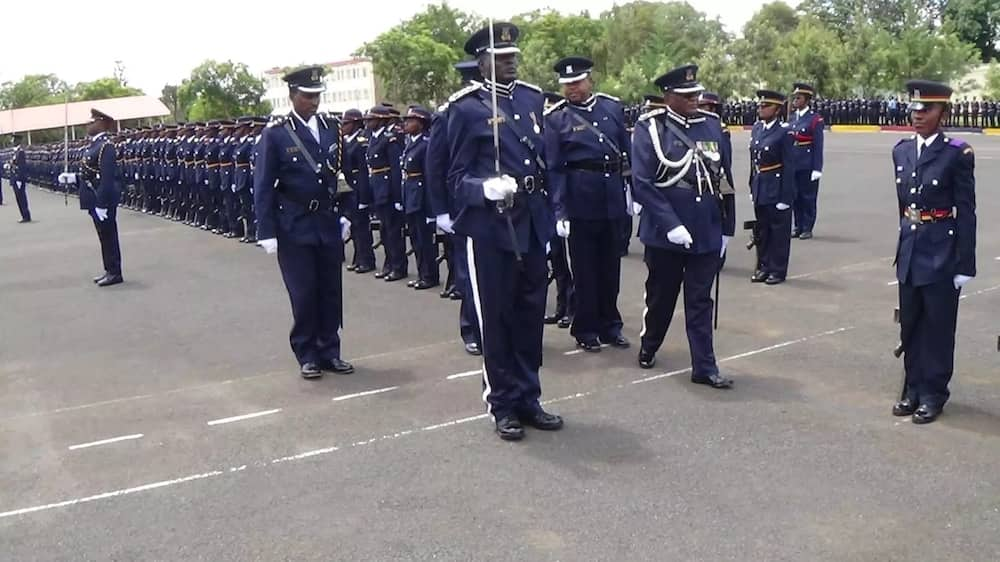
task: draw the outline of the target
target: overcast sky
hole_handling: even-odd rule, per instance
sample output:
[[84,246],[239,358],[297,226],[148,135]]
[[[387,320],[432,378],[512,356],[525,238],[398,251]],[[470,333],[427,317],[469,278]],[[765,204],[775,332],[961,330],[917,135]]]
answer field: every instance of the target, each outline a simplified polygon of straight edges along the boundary
[[[54,73],[72,83],[112,75],[116,60],[122,60],[130,84],[157,96],[165,83],[176,83],[188,75],[191,69],[207,58],[245,62],[256,72],[272,67],[308,62],[328,62],[344,58],[365,42],[435,2],[334,0],[326,3],[264,0],[253,3],[264,8],[261,14],[248,9],[249,3],[211,0],[173,0],[155,3],[132,0],[100,0],[93,2],[58,0],[43,2],[35,1],[6,2],[0,40],[6,48],[0,63],[0,82],[16,80],[28,73]],[[449,0],[451,6],[498,19],[546,6],[568,14],[588,9],[593,17],[617,3],[613,0]],[[721,20],[735,33],[762,4],[764,0],[688,0],[695,8]]]

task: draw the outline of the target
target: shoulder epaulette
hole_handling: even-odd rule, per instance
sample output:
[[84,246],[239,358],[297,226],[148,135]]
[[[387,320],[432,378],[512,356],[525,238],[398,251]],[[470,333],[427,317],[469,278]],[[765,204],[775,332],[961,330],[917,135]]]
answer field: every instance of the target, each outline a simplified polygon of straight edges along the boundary
[[543,90],[539,86],[518,80],[517,79],[516,84],[520,85],[536,91],[539,93],[543,93]]
[[790,127],[789,123],[785,122],[782,122],[781,125],[782,128],[788,128]]
[[900,139],[895,145],[895,147],[897,147],[909,141],[915,140],[915,136],[911,135]]
[[594,95],[605,98],[620,103],[620,99],[616,97],[612,96],[608,94],[598,92]]
[[961,151],[963,155],[973,154],[974,150],[965,140],[953,137],[947,137],[943,140],[950,146]]
[[437,112],[442,113],[444,113],[448,108],[450,104],[447,102],[445,102],[437,108]]
[[647,112],[643,114],[639,117],[639,121],[645,121],[658,116],[666,113],[666,108],[658,108]]
[[568,100],[563,99],[552,105],[543,112],[543,115],[548,115],[555,111],[564,107]]
[[698,112],[703,115],[707,117],[710,117],[720,121],[721,123],[721,119],[719,115],[713,112],[708,111],[700,109],[698,109]]
[[359,136],[355,138],[357,142],[362,144],[367,143],[369,139],[367,137]]
[[288,115],[282,115],[280,116],[276,116],[271,119],[266,126],[268,128],[279,126],[283,126],[288,119]]
[[449,97],[448,102],[453,103],[466,96],[480,89],[480,84],[473,84],[462,89],[454,93]]

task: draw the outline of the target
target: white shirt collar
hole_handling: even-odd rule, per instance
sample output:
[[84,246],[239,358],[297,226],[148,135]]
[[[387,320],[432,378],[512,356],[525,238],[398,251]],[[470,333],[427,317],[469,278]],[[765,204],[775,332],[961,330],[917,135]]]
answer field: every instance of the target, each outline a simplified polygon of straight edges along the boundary
[[807,106],[797,111],[797,114],[799,118],[803,117],[809,110],[810,108]]
[[94,136],[91,140],[96,141],[105,136],[108,134],[106,131],[102,131]]
[[375,139],[376,138],[380,137],[383,132],[385,131],[385,127],[380,127],[380,128],[374,131],[372,135]]
[[317,119],[315,114],[307,121],[297,114],[297,113],[293,108],[292,113],[302,124],[307,126],[311,128],[315,128],[318,127]]
[[777,123],[777,119],[774,119],[769,122],[763,122],[763,126],[764,130],[768,130],[772,127]]
[[940,133],[936,133],[924,139],[917,134],[917,142],[919,148],[925,148],[931,145],[935,141],[939,134]]
[[360,128],[352,133],[346,136],[345,139],[346,142],[351,142],[360,134],[361,130]]

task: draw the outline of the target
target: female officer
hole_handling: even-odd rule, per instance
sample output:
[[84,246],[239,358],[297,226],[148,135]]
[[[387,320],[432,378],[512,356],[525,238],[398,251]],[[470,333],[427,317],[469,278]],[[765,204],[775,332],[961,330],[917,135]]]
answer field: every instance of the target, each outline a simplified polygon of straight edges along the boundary
[[945,84],[915,80],[907,83],[912,121],[916,135],[898,142],[892,153],[900,218],[900,226],[896,257],[900,309],[901,341],[897,353],[903,353],[906,376],[902,396],[892,409],[895,416],[911,416],[914,424],[932,423],[940,414],[949,396],[948,385],[953,372],[955,335],[961,287],[976,275],[975,247],[976,235],[974,152],[965,141],[947,136],[941,129],[951,113],[948,105],[953,90]]

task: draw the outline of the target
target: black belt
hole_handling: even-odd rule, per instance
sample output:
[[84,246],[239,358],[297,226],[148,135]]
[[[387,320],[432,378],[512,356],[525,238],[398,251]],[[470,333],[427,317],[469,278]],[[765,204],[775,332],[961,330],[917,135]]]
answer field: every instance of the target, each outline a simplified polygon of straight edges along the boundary
[[517,194],[527,194],[529,195],[537,191],[543,194],[547,195],[547,193],[542,178],[537,176],[525,176],[521,177],[515,178],[518,186]]
[[604,161],[592,160],[590,161],[583,161],[567,162],[566,167],[570,169],[610,174],[617,173],[621,170],[621,164],[617,161]]
[[[301,198],[283,191],[279,189],[278,192],[280,196],[303,207],[309,212],[320,212],[324,211],[337,212],[337,207],[336,203],[328,193],[326,197],[312,199],[306,198]],[[329,208],[322,208],[324,201],[329,204]]]

